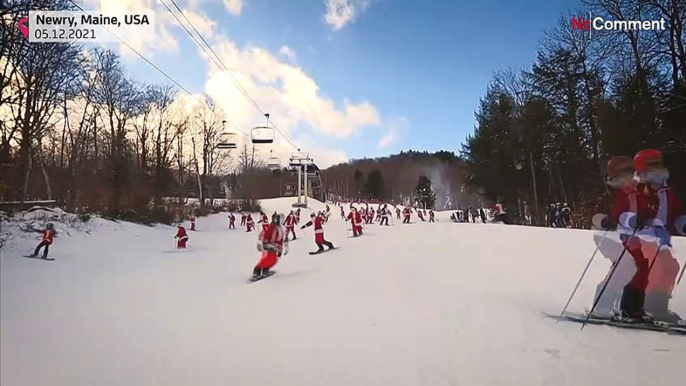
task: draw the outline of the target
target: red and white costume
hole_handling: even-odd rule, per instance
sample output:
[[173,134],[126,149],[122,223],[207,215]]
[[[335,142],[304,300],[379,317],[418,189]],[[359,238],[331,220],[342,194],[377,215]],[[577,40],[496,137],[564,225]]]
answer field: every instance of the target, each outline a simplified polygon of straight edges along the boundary
[[191,231],[195,231],[195,222],[196,220],[194,215],[191,215],[190,218],[190,229]]
[[349,214],[346,220],[350,220],[354,237],[356,237],[362,235],[362,216],[360,212],[358,212],[354,207],[353,209]]
[[403,211],[403,214],[404,218],[403,223],[409,223],[411,218],[411,215],[412,211],[410,207],[405,207]]
[[292,212],[286,217],[285,222],[285,236],[287,240],[289,233],[293,233],[293,239],[296,239],[297,237],[294,231],[294,228],[296,224],[296,215]]
[[320,244],[325,243],[323,225],[322,227],[323,221],[321,215],[318,215],[308,222],[301,227],[304,228],[311,226],[314,226],[315,243]]
[[188,238],[189,238],[185,229],[183,226],[178,226],[177,234],[173,237],[177,240],[177,248],[180,249],[185,249]]
[[287,243],[284,231],[282,227],[273,223],[267,225],[259,235],[258,240],[259,245],[258,249],[262,252],[261,258],[255,268],[256,269],[271,269],[277,262],[279,257],[282,253],[287,254]]
[[246,217],[246,224],[247,232],[251,232],[255,227],[254,221],[251,214],[248,213]]
[[266,214],[264,213],[261,214],[261,218],[259,221],[260,224],[262,224],[262,231],[265,231],[266,229],[270,224],[269,220]]

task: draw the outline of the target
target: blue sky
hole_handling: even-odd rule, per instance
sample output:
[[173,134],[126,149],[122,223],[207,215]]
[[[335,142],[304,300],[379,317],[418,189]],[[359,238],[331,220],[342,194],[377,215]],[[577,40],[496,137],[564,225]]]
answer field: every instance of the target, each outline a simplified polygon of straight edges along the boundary
[[[378,112],[380,123],[367,127],[363,125],[345,139],[322,134],[309,122],[299,122],[289,133],[290,138],[309,137],[308,143],[342,151],[347,157],[356,158],[384,155],[406,149],[459,151],[461,144],[474,127],[474,112],[494,72],[512,67],[528,68],[534,61],[539,40],[544,37],[544,30],[552,28],[561,14],[578,5],[576,0],[535,0],[511,2],[490,0],[472,1],[332,0],[357,6],[354,18],[337,30],[325,21],[326,0],[225,0],[243,3],[240,14],[231,14],[220,0],[197,0],[186,5],[214,20],[216,32],[225,35],[240,49],[255,45],[278,57],[281,46],[287,46],[297,54],[293,64],[317,82],[319,96],[332,100],[336,108],[341,109],[346,98],[352,103],[369,102]],[[192,92],[203,92],[208,85],[207,61],[201,57],[190,37],[178,26],[170,29],[179,44],[177,52],[151,52],[152,60]],[[141,60],[126,60],[132,76],[151,82],[166,81]],[[389,132],[389,126],[398,127],[398,122],[404,122],[396,131],[396,140],[385,147],[379,147],[379,139]],[[274,121],[278,126],[281,118],[275,115]],[[162,8],[156,10],[157,14],[168,12]]]

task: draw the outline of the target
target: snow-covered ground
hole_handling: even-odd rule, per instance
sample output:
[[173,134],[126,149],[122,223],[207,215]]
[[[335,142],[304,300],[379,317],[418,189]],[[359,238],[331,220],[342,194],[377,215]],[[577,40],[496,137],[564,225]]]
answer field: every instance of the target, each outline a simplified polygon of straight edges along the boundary
[[[17,235],[0,251],[1,289],[0,384],[9,386],[234,385],[530,385],[669,385],[683,383],[683,367],[686,362],[686,338],[651,332],[590,326],[580,332],[580,325],[543,318],[542,313],[559,313],[595,247],[590,231],[533,228],[487,224],[455,224],[448,221],[449,212],[438,214],[439,222],[383,227],[371,224],[362,238],[351,239],[337,207],[332,206],[332,220],[326,227],[326,237],[341,249],[313,257],[306,253],[315,249],[311,227],[303,232],[277,266],[278,275],[254,284],[245,283],[258,257],[255,247],[257,233],[227,230],[226,213],[197,219],[198,232],[191,232],[188,252],[174,251],[174,227],[151,227],[93,219],[88,229],[62,233],[51,249],[52,262],[22,258],[38,241],[28,234]],[[597,259],[571,307],[576,312],[588,307],[595,287],[608,270],[608,261]],[[263,200],[265,212],[288,212],[293,199]],[[676,290],[671,308],[686,315],[686,284]],[[677,254],[686,258],[686,239],[674,239]],[[323,209],[323,204],[310,201],[313,210]]]

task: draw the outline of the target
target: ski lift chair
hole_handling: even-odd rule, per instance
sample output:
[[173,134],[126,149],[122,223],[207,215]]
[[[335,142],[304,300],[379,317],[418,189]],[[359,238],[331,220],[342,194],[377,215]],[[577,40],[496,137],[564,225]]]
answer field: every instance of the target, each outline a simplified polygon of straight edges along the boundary
[[273,156],[272,153],[273,151],[270,150],[270,158],[268,158],[267,163],[267,167],[271,170],[276,170],[280,169],[280,162],[279,158]]
[[220,135],[220,140],[216,147],[219,149],[235,149],[237,148],[238,140],[238,135],[233,133],[224,133]]
[[275,134],[273,129],[269,125],[269,114],[264,114],[267,120],[266,126],[258,126],[252,129],[251,134],[251,139],[253,144],[270,144],[274,142]]

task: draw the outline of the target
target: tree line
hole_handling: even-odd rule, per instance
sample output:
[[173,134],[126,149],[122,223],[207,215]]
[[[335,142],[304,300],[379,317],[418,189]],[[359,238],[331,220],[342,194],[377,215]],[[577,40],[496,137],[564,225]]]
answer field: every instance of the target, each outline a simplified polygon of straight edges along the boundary
[[253,146],[243,145],[233,156],[229,151],[216,148],[225,129],[226,114],[211,97],[204,95],[189,95],[170,85],[142,83],[129,76],[118,54],[101,47],[91,48],[69,43],[29,44],[16,27],[17,20],[33,9],[74,10],[73,3],[61,0],[10,0],[0,11],[2,22],[0,35],[0,201],[23,201],[35,199],[58,200],[69,212],[88,211],[123,218],[135,213],[153,217],[157,220],[171,221],[167,197],[178,197],[180,202],[189,196],[199,197],[201,205],[211,205],[213,197],[226,197],[227,193],[246,199],[255,197],[255,176],[269,172]]
[[[508,70],[496,73],[478,107],[476,128],[463,145],[461,153],[469,169],[467,184],[489,199],[503,201],[518,219],[529,216],[539,225],[544,225],[545,208],[551,203],[565,202],[588,220],[595,211],[608,209],[605,169],[607,158],[617,155],[633,156],[639,149],[654,148],[662,150],[671,173],[670,184],[682,198],[686,192],[686,65],[686,3],[682,0],[584,0],[581,8],[560,16],[558,24],[548,32],[540,44],[535,62],[526,70]],[[589,11],[608,20],[665,20],[666,30],[593,31],[593,35],[570,28],[572,17],[587,15]]]

